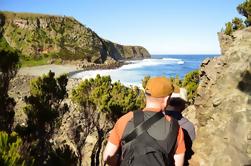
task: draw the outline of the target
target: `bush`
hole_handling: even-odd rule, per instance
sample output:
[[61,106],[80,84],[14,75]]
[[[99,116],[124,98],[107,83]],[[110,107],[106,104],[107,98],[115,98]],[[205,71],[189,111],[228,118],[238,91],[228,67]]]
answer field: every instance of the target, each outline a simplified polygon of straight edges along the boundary
[[187,90],[187,94],[188,100],[190,103],[193,103],[194,99],[196,95],[196,91],[198,87],[199,83],[199,71],[197,70],[193,70],[195,71],[192,71],[186,74],[182,82],[182,87],[183,87]]
[[13,131],[10,135],[5,132],[1,131],[0,132],[0,165],[3,166],[7,166],[22,165],[26,165],[25,162],[25,161],[21,154],[21,149],[22,141],[20,137],[14,132]]
[[245,17],[246,17],[246,18],[245,22],[246,26],[251,26],[251,0],[245,0],[244,2],[239,5],[238,4],[237,10],[239,13]]
[[245,26],[242,19],[235,17],[232,21],[232,23],[233,27],[232,27],[234,31],[236,30],[240,30],[245,28]]
[[15,100],[8,95],[9,85],[11,79],[14,78],[20,66],[19,63],[19,59],[18,52],[15,51],[5,47],[4,48],[0,47],[0,94],[1,92],[0,99],[0,130],[6,131],[9,133],[11,132],[12,126],[14,119],[15,111],[14,113]]
[[145,76],[143,80],[142,81],[142,86],[145,90],[146,86],[147,83],[150,78],[150,76]]
[[[251,0],[244,0],[246,1],[237,6],[237,10],[242,16],[246,17],[246,19],[243,24],[243,20],[239,18],[235,17],[232,21],[233,22],[229,22],[224,25],[226,26],[224,32],[227,35],[232,35],[233,32],[237,30],[240,30],[246,27],[251,26]],[[245,22],[245,26],[244,24]]]
[[68,107],[66,104],[62,105],[62,102],[65,97],[67,97],[66,87],[68,79],[67,79],[66,74],[54,79],[54,73],[50,72],[46,75],[42,76],[32,80],[30,87],[30,96],[25,97],[26,106],[24,107],[24,111],[27,116],[27,127],[22,128],[18,126],[17,130],[26,142],[30,144],[31,151],[29,155],[35,157],[35,165],[41,165],[48,160],[50,151],[52,151],[51,144],[49,141],[52,137],[54,132],[59,128],[63,114],[68,111]]
[[232,35],[233,31],[233,26],[231,22],[229,22],[224,25],[226,26],[225,29],[224,33],[227,35]]
[[68,145],[64,145],[64,146],[56,148],[51,151],[49,160],[48,160],[47,164],[53,166],[76,166],[78,162],[78,159],[74,152],[72,151]]
[[110,116],[113,120],[130,111],[142,108],[144,105],[143,99],[144,93],[140,89],[136,87],[132,88],[129,88],[123,85],[119,82],[112,83],[110,76],[103,76],[97,75],[95,79],[84,80],[79,86],[72,91],[72,100],[80,105],[85,109],[89,110],[91,105],[95,109],[94,111],[105,113]]

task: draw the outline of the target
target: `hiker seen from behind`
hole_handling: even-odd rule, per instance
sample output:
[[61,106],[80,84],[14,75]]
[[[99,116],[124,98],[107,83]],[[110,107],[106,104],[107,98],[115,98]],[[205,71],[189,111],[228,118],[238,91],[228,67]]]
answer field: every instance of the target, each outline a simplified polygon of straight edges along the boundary
[[[171,165],[182,166],[184,161],[185,150],[184,134],[177,121],[164,113],[170,101],[170,98],[174,90],[174,87],[170,80],[165,77],[155,77],[148,80],[145,90],[146,102],[146,107],[142,110],[130,112],[119,118],[111,132],[105,149],[103,155],[104,162],[110,165],[133,166],[158,166]],[[121,157],[118,157],[117,152],[121,148]],[[120,162],[119,164],[113,161],[117,158]]]

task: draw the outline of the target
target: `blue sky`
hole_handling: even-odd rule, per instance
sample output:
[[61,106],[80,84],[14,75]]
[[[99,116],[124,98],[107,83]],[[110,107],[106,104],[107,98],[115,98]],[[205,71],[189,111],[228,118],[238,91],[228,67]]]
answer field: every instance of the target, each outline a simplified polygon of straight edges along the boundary
[[145,47],[153,54],[218,54],[220,51],[217,34],[227,21],[231,20],[234,16],[239,16],[236,10],[236,6],[245,0],[0,0],[0,10],[14,11],[19,12],[29,12],[71,16],[75,17],[79,21],[93,30],[101,37],[121,44],[132,45],[140,45]]

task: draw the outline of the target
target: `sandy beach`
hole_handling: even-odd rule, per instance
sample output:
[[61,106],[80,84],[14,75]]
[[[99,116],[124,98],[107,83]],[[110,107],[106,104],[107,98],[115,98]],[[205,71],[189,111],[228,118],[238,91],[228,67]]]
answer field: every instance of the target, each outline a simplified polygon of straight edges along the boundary
[[67,74],[78,71],[77,66],[75,65],[58,65],[52,64],[50,65],[45,65],[30,67],[23,67],[18,71],[18,75],[25,75],[36,76],[40,76],[44,74],[47,74],[50,70],[55,73],[56,76],[58,76],[62,74]]

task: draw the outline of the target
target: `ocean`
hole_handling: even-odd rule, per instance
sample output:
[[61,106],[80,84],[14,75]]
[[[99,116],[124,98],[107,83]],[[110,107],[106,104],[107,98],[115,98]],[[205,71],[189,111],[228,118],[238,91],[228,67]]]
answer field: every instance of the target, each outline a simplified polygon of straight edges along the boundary
[[195,70],[199,68],[203,60],[208,58],[216,57],[220,55],[152,55],[150,59],[136,60],[127,61],[130,63],[117,69],[103,70],[97,70],[85,71],[72,75],[73,78],[83,78],[81,79],[94,78],[97,74],[104,75],[110,75],[113,82],[115,81],[119,81],[127,86],[137,86],[141,87],[141,82],[145,76],[158,76],[175,77],[177,74],[182,79],[189,71]]

